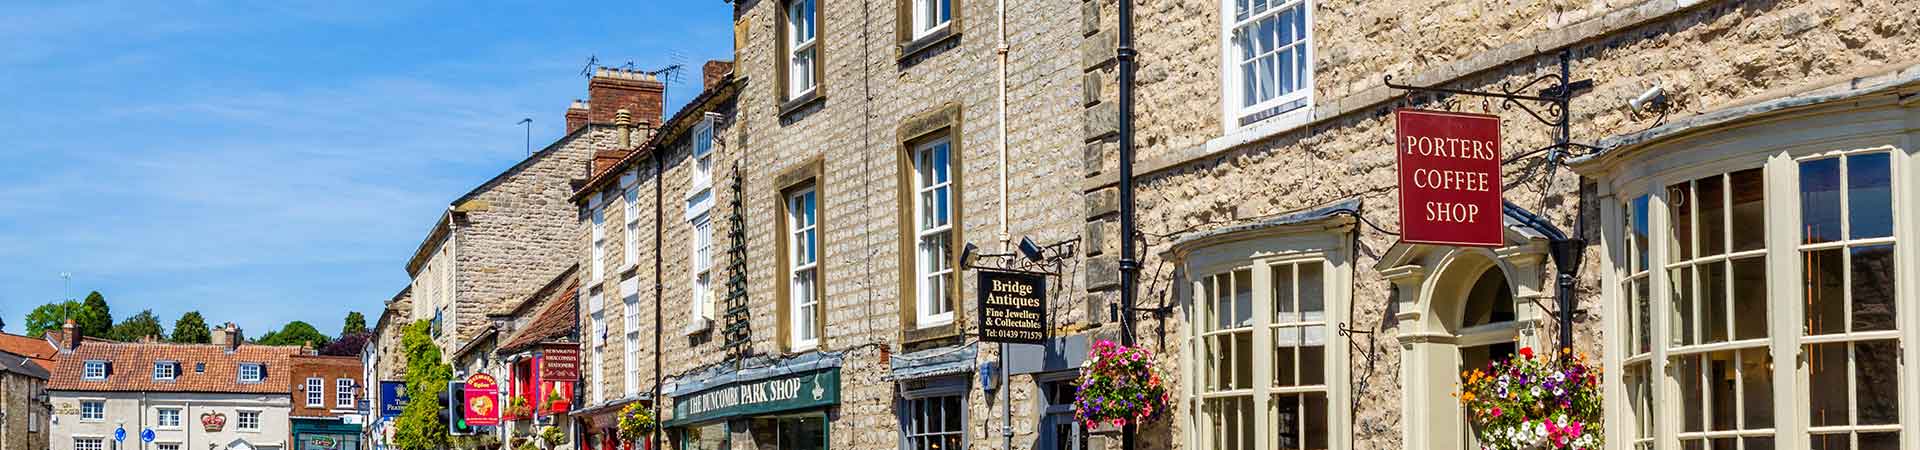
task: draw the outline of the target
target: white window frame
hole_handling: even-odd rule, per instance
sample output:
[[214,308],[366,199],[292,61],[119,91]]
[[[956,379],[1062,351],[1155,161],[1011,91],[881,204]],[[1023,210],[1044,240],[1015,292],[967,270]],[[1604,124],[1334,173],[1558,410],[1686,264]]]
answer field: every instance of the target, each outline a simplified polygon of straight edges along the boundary
[[591,245],[590,262],[590,282],[591,286],[597,286],[603,282],[605,277],[606,237],[606,195],[594,195],[589,205]]
[[[782,34],[787,44],[786,65],[788,83],[786,100],[796,99],[813,92],[819,81],[814,79],[815,65],[819,64],[818,39],[816,16],[817,0],[789,0],[785,9],[787,28]],[[798,80],[805,80],[804,85]]]
[[73,450],[106,450],[106,439],[102,437],[73,437]]
[[640,394],[641,381],[639,371],[639,361],[643,357],[640,340],[640,306],[638,288],[638,279],[623,281],[621,285],[621,294],[623,298],[623,324],[624,344],[623,348],[624,390],[628,396],[636,396]]
[[83,363],[83,379],[88,380],[105,380],[108,376],[107,366],[108,362],[104,360],[88,360]]
[[[909,0],[912,4],[911,24],[912,38],[917,40],[946,29],[951,25],[954,12],[952,6],[952,0]],[[944,8],[947,15],[944,20],[933,17],[939,8]]]
[[639,217],[640,213],[638,207],[639,187],[635,181],[637,169],[634,171],[630,171],[622,177],[624,189],[623,196],[624,203],[623,214],[624,223],[623,244],[623,261],[622,272],[637,265],[639,261]]
[[[239,383],[259,383],[263,381],[266,376],[263,366],[259,363],[239,363],[236,371]],[[250,372],[252,376],[249,376]]]
[[40,425],[41,417],[38,409],[34,408],[29,408],[28,429],[28,433],[36,433],[40,432]]
[[[704,193],[710,194],[713,181],[714,158],[713,151],[714,130],[717,119],[715,113],[707,113],[694,126],[690,132],[687,140],[683,145],[687,147],[690,160],[690,188],[688,197],[692,199]],[[689,201],[690,209],[697,209],[700,211],[690,211],[689,216],[705,212],[705,208],[711,208],[711,196],[709,195],[703,205],[696,205],[694,201]]]
[[[593,357],[592,358],[592,397],[595,404],[605,400],[605,369],[606,339],[608,331],[608,325],[604,317],[604,311],[597,306],[591,309],[590,318]],[[590,294],[590,304],[600,305],[600,293],[595,292]]]
[[701,213],[689,221],[691,234],[689,259],[690,275],[689,283],[691,320],[687,332],[691,334],[708,329],[714,318],[716,308],[712,284],[713,280],[713,233],[711,216],[707,213]]
[[[950,256],[954,245],[955,193],[952,175],[953,159],[951,136],[945,136],[915,146],[912,154],[913,182],[912,207],[914,232],[915,264],[916,327],[924,328],[952,323],[958,304],[953,295],[956,282]],[[945,223],[929,226],[925,214],[927,208],[924,197],[928,195],[941,195],[942,191],[946,200]],[[931,255],[928,243],[936,239],[945,239],[945,256]],[[936,165],[925,170],[938,170],[944,177],[940,181],[928,180],[922,167]],[[933,157],[935,149],[946,152],[946,164],[934,164]],[[945,311],[935,313],[936,307]]]
[[[1651,426],[1650,438],[1622,439],[1626,448],[1678,448],[1679,441],[1740,436],[1771,436],[1779,448],[1807,448],[1810,437],[1825,434],[1847,436],[1863,432],[1896,432],[1910,444],[1916,387],[1911,373],[1900,374],[1895,384],[1901,416],[1893,425],[1878,425],[1810,426],[1810,393],[1821,388],[1811,385],[1809,344],[1892,342],[1910,362],[1916,337],[1913,308],[1897,307],[1894,330],[1808,335],[1803,328],[1806,318],[1805,251],[1891,244],[1915,232],[1909,219],[1915,171],[1913,155],[1907,150],[1884,145],[1828,151],[1834,140],[1806,144],[1763,132],[1771,141],[1754,146],[1751,138],[1739,138],[1688,152],[1686,161],[1715,161],[1671,168],[1644,161],[1624,164],[1653,164],[1665,170],[1615,181],[1602,179],[1612,200],[1603,213],[1608,251],[1605,290],[1609,315],[1621,316],[1637,308],[1635,281],[1649,277],[1649,315],[1641,325],[1628,321],[1608,321],[1608,332],[1634,339],[1639,326],[1647,326],[1651,349],[1621,352],[1628,345],[1605,345],[1608,434],[1635,433],[1635,425]],[[1684,345],[1674,344],[1673,272],[1662,269],[1687,263],[1669,263],[1672,242],[1666,235],[1672,221],[1670,186],[1702,178],[1757,168],[1763,170],[1765,219],[1764,248],[1767,287],[1768,327],[1765,348],[1772,357],[1771,383],[1772,429],[1684,432],[1683,414],[1698,414],[1700,407],[1686,405],[1673,358],[1742,346],[1736,341]],[[1884,152],[1890,155],[1893,237],[1803,244],[1800,164],[1810,161]],[[1643,195],[1647,198],[1649,271],[1638,263],[1640,247],[1633,239],[1633,201]],[[1897,288],[1912,287],[1912,243],[1895,245]],[[1646,402],[1633,397],[1643,387],[1613,374],[1645,365],[1651,374]],[[1850,232],[1850,206],[1843,198],[1840,207],[1843,233]],[[1846,356],[1846,379],[1855,382],[1855,357]],[[1846,386],[1849,405],[1858,405],[1857,390]],[[1693,236],[1696,248],[1701,237],[1696,227]],[[1730,244],[1722,255],[1703,258],[1714,259],[1734,251]],[[1909,361],[1900,370],[1914,370]],[[1693,251],[1692,260],[1704,259]]]
[[324,400],[325,398],[324,379],[319,377],[310,377],[305,380],[305,394],[306,406],[310,408],[319,408],[325,406]]
[[[968,387],[964,378],[949,378],[945,379],[924,381],[927,387],[902,391],[897,408],[897,413],[901,422],[901,449],[906,450],[913,450],[927,447],[913,445],[914,439],[930,437],[958,437],[961,443],[957,448],[966,449],[971,440],[967,430],[971,417],[967,392]],[[914,432],[915,428],[924,430],[932,426],[913,427],[914,420],[930,420],[924,408],[918,410],[923,412],[916,417],[913,405],[940,402],[952,398],[957,404],[956,411],[961,414],[960,429]]]
[[175,380],[178,375],[179,370],[179,366],[177,362],[169,361],[158,361],[154,363],[152,376],[154,380],[166,381]]
[[335,408],[350,408],[355,406],[356,396],[354,379],[349,378],[337,378],[335,381]]
[[787,259],[789,290],[788,347],[795,352],[818,348],[821,327],[818,310],[822,305],[818,297],[819,269],[818,255],[819,240],[817,226],[818,214],[818,190],[812,185],[793,192],[786,197],[788,252]]
[[105,417],[106,399],[80,399],[79,420],[83,422],[105,422]]
[[[1221,72],[1221,105],[1224,130],[1232,131],[1264,124],[1276,123],[1285,128],[1306,123],[1310,119],[1314,104],[1315,35],[1314,30],[1315,0],[1276,0],[1280,4],[1242,20],[1236,18],[1238,4],[1256,0],[1222,0],[1220,12]],[[1239,65],[1242,59],[1235,35],[1236,30],[1243,26],[1257,26],[1258,22],[1296,7],[1304,13],[1303,38],[1296,41],[1298,49],[1304,53],[1305,67],[1300,70],[1303,76],[1296,91],[1278,94],[1273,98],[1245,106],[1243,89],[1246,81]],[[1243,125],[1241,119],[1296,101],[1302,101],[1301,106]],[[1276,52],[1283,47],[1276,41]]]
[[155,417],[156,428],[166,430],[179,429],[182,425],[182,408],[163,407],[161,408],[156,408]]
[[[239,432],[260,432],[264,419],[262,410],[241,409],[236,411],[235,420],[235,430]],[[252,423],[249,427],[248,417],[252,417]]]

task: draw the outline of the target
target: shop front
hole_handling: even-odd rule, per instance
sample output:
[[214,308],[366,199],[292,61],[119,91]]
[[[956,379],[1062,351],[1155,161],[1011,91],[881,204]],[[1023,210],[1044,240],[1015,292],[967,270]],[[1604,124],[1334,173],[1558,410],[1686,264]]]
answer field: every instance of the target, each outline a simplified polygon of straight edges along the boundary
[[737,437],[751,438],[757,447],[787,450],[828,450],[830,424],[836,418],[840,395],[840,370],[838,357],[809,354],[806,361],[780,363],[767,367],[715,374],[676,384],[668,393],[674,400],[670,419],[663,422],[667,441],[675,450],[720,450],[737,448],[732,441]]
[[292,418],[290,426],[294,444],[293,450],[360,450],[362,426],[355,424],[351,424],[340,418]]

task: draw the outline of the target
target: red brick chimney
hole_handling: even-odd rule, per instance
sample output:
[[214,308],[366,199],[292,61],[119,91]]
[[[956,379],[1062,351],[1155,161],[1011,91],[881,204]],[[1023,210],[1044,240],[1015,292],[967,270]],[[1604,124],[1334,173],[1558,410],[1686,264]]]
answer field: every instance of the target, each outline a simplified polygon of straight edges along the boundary
[[575,99],[565,113],[566,130],[569,135],[587,124],[589,108],[585,101]]
[[624,109],[630,111],[635,122],[660,123],[664,109],[664,84],[655,76],[641,71],[618,68],[599,67],[589,82],[588,114],[587,121],[594,124],[613,124],[617,111]]
[[703,64],[703,90],[710,89],[722,78],[733,70],[733,61],[711,60]]
[[68,319],[64,323],[61,330],[62,345],[64,345],[66,350],[72,350],[77,348],[80,344],[82,339],[81,333],[72,319]]

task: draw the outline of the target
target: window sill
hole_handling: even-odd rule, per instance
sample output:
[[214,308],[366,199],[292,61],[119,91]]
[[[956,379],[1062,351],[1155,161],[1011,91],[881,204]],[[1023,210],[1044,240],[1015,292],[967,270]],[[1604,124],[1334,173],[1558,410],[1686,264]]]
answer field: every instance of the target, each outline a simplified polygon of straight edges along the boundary
[[1251,143],[1260,141],[1304,127],[1312,122],[1314,105],[1308,104],[1297,109],[1245,126],[1230,130],[1221,136],[1209,140],[1205,145],[1205,153],[1211,154]]
[[627,263],[616,271],[622,279],[632,278],[637,276],[638,263]]
[[821,94],[817,84],[806,92],[790,100],[785,101],[779,105],[778,114],[783,119],[789,116],[794,112],[805,108],[817,102],[823,101],[825,97]]
[[957,39],[961,34],[955,30],[949,25],[928,34],[897,45],[897,52],[896,59],[903,62],[924,52],[929,49],[950,39]]
[[712,319],[705,317],[700,317],[693,320],[683,331],[683,335],[688,336],[697,335],[710,329],[711,325]]

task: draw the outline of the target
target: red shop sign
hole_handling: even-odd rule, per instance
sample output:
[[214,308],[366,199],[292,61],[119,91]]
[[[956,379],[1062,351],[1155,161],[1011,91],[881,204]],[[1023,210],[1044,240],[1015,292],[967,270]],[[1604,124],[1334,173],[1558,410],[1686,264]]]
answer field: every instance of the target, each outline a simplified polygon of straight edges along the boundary
[[1396,110],[1396,153],[1398,157],[1401,241],[1412,243],[1484,247],[1499,247],[1503,245],[1500,118],[1490,115],[1407,109]]
[[572,381],[580,378],[580,363],[579,350],[577,344],[549,344],[542,346],[539,364],[539,379],[547,381]]
[[464,416],[468,425],[473,426],[496,426],[500,424],[501,410],[498,400],[499,385],[492,375],[483,372],[474,374],[467,379],[463,393],[466,406]]

